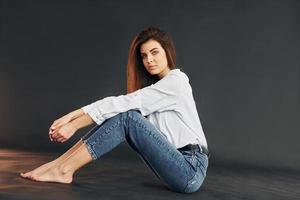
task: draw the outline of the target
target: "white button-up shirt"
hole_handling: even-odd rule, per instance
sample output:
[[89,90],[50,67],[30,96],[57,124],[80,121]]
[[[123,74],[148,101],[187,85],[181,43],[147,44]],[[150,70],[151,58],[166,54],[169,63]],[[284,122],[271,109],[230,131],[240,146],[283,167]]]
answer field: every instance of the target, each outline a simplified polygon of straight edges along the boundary
[[89,105],[82,107],[83,111],[91,117],[98,125],[102,124],[105,120],[123,112],[133,109],[139,110],[168,140],[171,143],[177,148],[183,147],[188,144],[199,144],[207,148],[207,143],[197,111],[190,84],[187,75],[179,69],[172,69],[161,79],[156,83],[133,92],[126,95],[114,96],[107,97],[97,101]]

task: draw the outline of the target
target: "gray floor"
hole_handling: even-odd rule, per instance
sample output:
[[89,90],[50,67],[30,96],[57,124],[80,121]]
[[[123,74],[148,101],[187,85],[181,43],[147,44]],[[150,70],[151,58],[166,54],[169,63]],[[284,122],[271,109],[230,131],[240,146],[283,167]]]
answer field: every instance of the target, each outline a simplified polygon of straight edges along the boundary
[[155,199],[200,199],[211,200],[216,199],[220,200],[247,199],[260,199],[264,200],[269,199],[275,200],[300,199],[300,175],[298,172],[276,171],[272,171],[264,169],[256,169],[245,167],[214,166],[210,165],[205,182],[200,190],[192,194],[181,194],[172,192],[166,188],[144,164],[137,156],[127,158],[120,156],[120,150],[115,150],[104,156],[101,159],[86,166],[76,173],[72,184],[68,185],[53,183],[43,183],[25,180],[18,176],[19,172],[31,169],[55,158],[58,154],[26,152],[13,150],[6,150],[2,149],[0,152],[0,199],[62,199],[66,200],[71,199],[136,199],[140,200]]

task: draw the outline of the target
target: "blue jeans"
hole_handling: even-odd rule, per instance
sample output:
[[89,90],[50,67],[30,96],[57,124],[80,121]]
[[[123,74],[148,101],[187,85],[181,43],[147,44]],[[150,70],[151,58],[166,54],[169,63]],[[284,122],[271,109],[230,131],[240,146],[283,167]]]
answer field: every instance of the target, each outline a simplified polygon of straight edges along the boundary
[[106,120],[100,125],[96,126],[81,138],[86,145],[88,149],[94,161],[95,160],[113,149],[121,143],[126,140],[128,143],[138,154],[149,168],[154,172],[159,179],[163,181],[170,190],[183,193],[191,193],[197,191],[203,183],[208,165],[208,156],[197,150],[180,151],[175,148],[160,131],[137,110],[128,110],[130,111],[120,113]]

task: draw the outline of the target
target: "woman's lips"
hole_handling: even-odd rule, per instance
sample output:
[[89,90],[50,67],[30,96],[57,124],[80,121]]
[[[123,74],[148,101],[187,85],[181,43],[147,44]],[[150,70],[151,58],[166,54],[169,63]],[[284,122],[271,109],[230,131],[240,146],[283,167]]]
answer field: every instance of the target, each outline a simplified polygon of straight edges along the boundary
[[156,65],[152,65],[154,66],[149,66],[149,68],[150,70],[156,68]]

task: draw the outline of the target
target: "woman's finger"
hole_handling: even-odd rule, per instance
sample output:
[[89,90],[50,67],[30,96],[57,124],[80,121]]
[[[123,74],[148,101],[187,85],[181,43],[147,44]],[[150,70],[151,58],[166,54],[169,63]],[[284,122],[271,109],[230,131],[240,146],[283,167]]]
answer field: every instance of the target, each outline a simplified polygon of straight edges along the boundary
[[52,131],[58,128],[59,126],[59,124],[53,124],[52,126],[51,124],[50,130],[52,130]]
[[54,121],[53,126],[52,124],[51,128],[55,129],[69,122],[71,119],[69,116],[70,115],[66,115]]
[[62,125],[61,124],[62,122],[61,123],[62,120],[61,119],[57,119],[57,121],[56,119],[50,127],[51,130],[52,128],[52,130],[57,128]]
[[49,134],[53,134],[55,130],[56,129],[53,129],[49,128]]
[[50,129],[49,133],[53,134],[59,130],[63,125],[62,126],[58,126],[53,128],[51,126]]
[[55,127],[58,123],[58,120],[55,120],[50,127],[51,128]]
[[66,138],[62,136],[57,138],[57,142],[60,142],[64,140]]
[[54,139],[56,139],[57,138],[57,134],[51,134],[51,138]]
[[58,136],[52,139],[56,142],[58,142],[58,141],[60,137],[61,136]]
[[51,135],[52,138],[54,139],[58,139],[61,135],[58,131],[52,134]]
[[51,141],[55,141],[53,140],[55,139],[52,134],[49,134],[49,137]]
[[66,124],[68,123],[66,122],[60,122],[62,123],[58,123],[55,125],[50,127],[50,128],[52,131],[52,132],[60,128]]
[[59,134],[60,128],[56,129],[52,131],[52,136],[57,136]]
[[63,143],[68,140],[66,139],[65,139],[60,142]]
[[57,132],[57,131],[59,128],[54,129],[50,128],[49,130],[49,134],[53,134],[53,133]]

